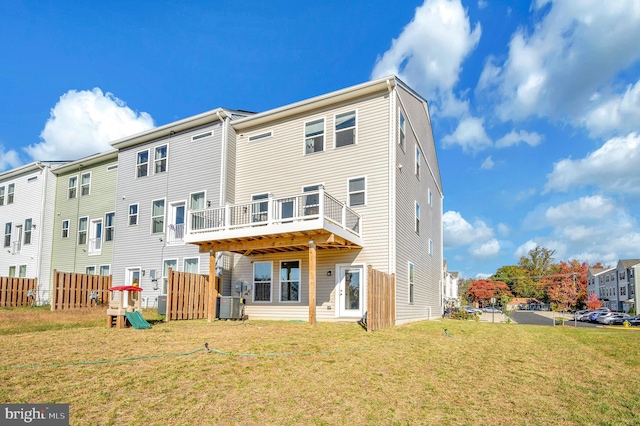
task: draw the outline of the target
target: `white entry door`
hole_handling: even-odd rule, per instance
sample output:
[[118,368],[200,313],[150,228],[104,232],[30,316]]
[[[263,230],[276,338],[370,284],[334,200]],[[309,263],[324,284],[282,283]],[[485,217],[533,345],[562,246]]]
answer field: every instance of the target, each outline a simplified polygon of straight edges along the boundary
[[337,313],[339,317],[362,317],[364,310],[364,294],[365,290],[364,279],[364,266],[339,266],[338,301]]

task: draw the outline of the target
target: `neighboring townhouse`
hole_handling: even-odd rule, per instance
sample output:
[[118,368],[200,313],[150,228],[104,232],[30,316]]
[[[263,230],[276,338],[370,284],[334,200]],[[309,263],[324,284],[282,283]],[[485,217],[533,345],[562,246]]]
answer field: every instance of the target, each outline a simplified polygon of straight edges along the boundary
[[616,310],[627,312],[627,313],[631,310],[637,312],[638,300],[636,285],[635,286],[637,273],[640,269],[640,259],[629,259],[625,260],[619,260],[616,270],[617,274],[618,284],[619,303]]
[[599,281],[596,276],[605,270],[605,268],[589,268],[587,272],[587,282],[588,286],[587,291],[588,289],[587,301],[591,295],[594,294],[596,298],[600,298],[599,285]]
[[[210,204],[188,204],[186,241],[200,246],[201,253],[234,252],[231,286],[229,295],[242,295],[246,300],[245,312],[252,318],[331,320],[361,318],[366,311],[367,271],[368,266],[396,277],[396,324],[419,320],[441,315],[443,274],[442,224],[443,194],[427,102],[396,77],[390,76],[237,120],[231,123],[237,134],[234,159],[228,149],[228,167],[235,165],[235,192],[227,191],[227,198],[206,196]],[[199,180],[192,173],[186,176],[191,182]],[[119,177],[125,173],[122,161]],[[213,163],[214,174],[220,174]],[[192,170],[200,168],[192,162]]]
[[0,174],[0,225],[3,231],[2,248],[0,252],[0,276],[38,278],[38,293],[35,300],[39,304],[49,303],[49,285],[54,202],[56,183],[55,177],[50,171],[61,163],[55,162],[34,162]]
[[443,295],[443,307],[450,307],[459,306],[458,291],[458,284],[459,276],[458,272],[449,272],[446,259],[443,263],[444,274]]
[[603,306],[612,310],[617,310],[618,306],[618,292],[616,275],[616,268],[608,268],[596,275],[598,280],[600,297],[598,298],[603,302]]
[[115,209],[118,160],[118,151],[112,151],[83,158],[66,164],[53,170],[57,180],[53,226],[53,247],[51,261],[51,270],[89,274],[110,275],[115,233]]
[[[234,198],[234,172],[235,133],[230,127],[231,120],[243,117],[251,113],[220,108],[159,127],[110,143],[118,152],[118,169],[115,196],[115,224],[116,232],[111,270],[114,285],[127,285],[138,284],[143,288],[143,307],[156,305],[158,295],[167,294],[167,273],[169,269],[201,274],[208,273],[209,267],[208,253],[199,254],[198,247],[184,243],[185,218],[187,209],[200,209],[212,206],[218,206]],[[227,269],[231,263],[227,260]],[[227,277],[227,286],[231,280]]]

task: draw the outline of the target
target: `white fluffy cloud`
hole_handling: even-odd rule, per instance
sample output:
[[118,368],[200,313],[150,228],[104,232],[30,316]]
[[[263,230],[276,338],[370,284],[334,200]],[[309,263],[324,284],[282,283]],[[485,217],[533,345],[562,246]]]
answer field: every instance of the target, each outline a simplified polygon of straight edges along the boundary
[[51,111],[51,115],[46,124],[40,136],[43,142],[24,148],[34,160],[72,160],[96,153],[112,149],[109,142],[150,129],[154,126],[152,117],[146,112],[137,113],[131,109],[121,100],[110,93],[103,93],[98,87],[91,90],[77,91],[71,90],[61,96],[59,101]]
[[563,227],[578,223],[590,223],[594,224],[599,223],[612,215],[614,212],[616,201],[610,198],[606,198],[600,195],[582,197],[577,200],[566,202],[557,206],[550,207],[546,210],[545,219],[554,226],[559,227]]
[[[597,136],[608,135],[614,133],[625,133],[630,132],[639,128],[640,118],[640,80],[634,85],[629,85],[624,93],[620,95],[615,95],[606,100],[602,100],[600,104],[587,114],[583,120],[584,125],[589,129],[591,136]],[[594,97],[599,100],[602,96]]]
[[480,259],[487,259],[495,256],[499,253],[500,249],[500,245],[497,239],[493,238],[491,240],[469,249],[469,253],[474,257]]
[[545,191],[569,191],[581,186],[594,185],[610,192],[636,194],[640,193],[640,175],[639,171],[640,157],[640,135],[632,133],[624,137],[618,137],[608,140],[602,147],[579,160],[563,159],[555,164],[552,172],[547,175],[547,182],[545,186]]
[[3,146],[0,144],[0,172],[9,169],[17,167],[22,164],[19,158],[18,153],[14,150],[5,151]]
[[507,58],[503,64],[492,58],[486,64],[478,85],[478,90],[495,89],[499,104],[497,113],[504,120],[525,118],[530,116],[551,117],[566,117],[577,122],[588,112],[599,106],[597,94],[612,92],[611,83],[614,76],[640,59],[640,51],[637,47],[637,42],[640,38],[640,2],[633,0],[606,1],[598,0],[539,0],[534,2],[533,9],[542,17],[532,30],[521,28],[512,37]]
[[495,163],[494,162],[492,159],[492,156],[488,156],[482,163],[480,168],[483,170],[489,170],[493,168]]
[[443,230],[444,246],[448,248],[453,248],[476,243],[483,243],[493,237],[493,232],[482,220],[476,220],[473,225],[466,221],[459,212],[453,211],[447,211],[443,216]]
[[496,141],[496,148],[503,148],[513,146],[518,144],[521,142],[525,143],[533,147],[537,146],[541,142],[542,138],[538,133],[534,132],[520,131],[518,132],[514,130],[512,131]]
[[429,100],[436,100],[452,91],[458,80],[463,61],[478,44],[481,33],[480,24],[476,24],[472,31],[467,13],[459,0],[425,0],[424,4],[416,9],[413,20],[406,26],[398,37],[392,41],[392,47],[377,59],[371,78],[377,78],[392,74],[396,74]]
[[468,117],[461,120],[453,133],[444,137],[442,141],[444,147],[448,147],[454,145],[460,145],[464,152],[474,152],[482,150],[492,146],[492,142],[485,130],[483,124],[483,119],[472,117]]

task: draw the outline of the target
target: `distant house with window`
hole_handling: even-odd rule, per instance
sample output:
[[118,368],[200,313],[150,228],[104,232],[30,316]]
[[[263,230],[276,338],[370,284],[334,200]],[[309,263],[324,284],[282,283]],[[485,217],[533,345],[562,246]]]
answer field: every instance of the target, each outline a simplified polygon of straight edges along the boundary
[[115,220],[116,232],[111,270],[114,284],[127,285],[137,284],[144,288],[144,306],[154,306],[159,296],[167,292],[167,273],[169,269],[194,273],[208,273],[208,254],[199,253],[197,246],[184,244],[186,211],[220,205],[234,198],[234,174],[235,132],[230,127],[231,121],[245,116],[249,113],[219,108],[215,110],[149,130],[133,136],[114,141],[111,145],[118,150],[118,170],[115,188]]
[[49,286],[53,211],[56,181],[50,170],[60,164],[55,162],[34,162],[0,174],[0,226],[2,230],[2,249],[0,253],[0,276],[38,278],[37,304],[43,304],[49,301]]
[[619,261],[615,270],[616,271],[619,299],[619,303],[616,310],[627,312],[631,310],[637,312],[638,300],[638,294],[636,284],[636,278],[640,270],[640,259],[626,259]]
[[110,275],[115,232],[115,192],[118,170],[118,152],[114,150],[106,153],[98,154],[67,163],[53,170],[57,180],[53,226],[53,246],[51,262],[51,269],[63,272],[72,272],[95,275]]
[[[231,125],[236,134],[234,151],[228,150],[227,167],[234,167],[234,190],[217,200],[208,195],[206,205],[187,205],[186,242],[199,246],[201,253],[234,253],[230,294],[246,297],[246,313],[252,318],[311,319],[311,305],[319,321],[360,318],[366,312],[367,290],[366,274],[368,266],[396,277],[396,324],[440,315],[442,310],[442,210],[443,194],[427,102],[396,77],[390,76],[233,121]],[[221,175],[214,167],[214,175]]]

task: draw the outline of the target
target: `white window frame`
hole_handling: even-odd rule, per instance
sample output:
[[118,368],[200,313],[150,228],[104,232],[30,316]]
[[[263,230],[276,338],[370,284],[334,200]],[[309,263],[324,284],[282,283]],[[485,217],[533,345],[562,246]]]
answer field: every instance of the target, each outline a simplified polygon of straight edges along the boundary
[[20,278],[25,278],[27,275],[27,264],[21,264],[19,265],[18,266],[18,271],[19,269],[18,276]]
[[[268,220],[269,198],[269,193],[260,193],[256,194],[252,194],[251,197],[252,204],[251,205],[251,223],[260,222],[265,222]],[[261,210],[264,206],[265,210]]]
[[[139,203],[133,203],[128,205],[128,226],[136,226],[138,225],[139,213]],[[136,210],[134,214],[131,213],[131,208],[132,206],[136,206]],[[135,216],[135,223],[131,224],[131,218]]]
[[191,136],[191,140],[192,142],[194,141],[201,140],[206,138],[211,137],[214,135],[214,130],[210,130],[208,131]]
[[[139,178],[146,177],[150,175],[149,170],[150,154],[149,149],[144,149],[146,150],[141,150],[136,152],[136,164],[135,173],[136,179]],[[146,152],[147,156],[147,161],[145,162],[139,162],[139,157],[142,152]],[[141,175],[140,172],[140,167],[144,165],[145,167],[146,165],[146,170],[145,174]]]
[[428,250],[429,250],[428,254],[433,255],[434,250],[434,246],[432,238],[431,240],[430,238],[428,244],[429,242]]
[[406,118],[402,110],[400,108],[399,111],[399,129],[400,133],[398,142],[403,152],[406,152]]
[[31,244],[32,236],[33,222],[32,218],[27,218],[24,223],[23,242],[24,246],[25,245]]
[[168,290],[168,269],[170,268],[166,268],[167,262],[174,262],[175,264],[175,268],[171,268],[175,271],[178,271],[179,265],[179,259],[177,258],[171,258],[169,259],[165,259],[163,260],[162,269],[162,277],[161,275],[162,283],[161,294],[166,295]]
[[9,183],[7,187],[7,205],[12,204],[14,203],[15,185],[15,183]]
[[421,152],[420,148],[418,144],[416,144],[415,149],[415,163],[414,172],[417,179],[420,180],[421,157]]
[[[151,234],[161,234],[165,232],[166,216],[166,198],[152,200],[151,205],[151,217],[150,230]],[[155,203],[162,201],[162,214],[154,216],[154,211]],[[162,219],[162,229],[154,232],[154,221],[161,217]]]
[[[281,260],[279,264],[280,265],[279,272],[278,280],[279,294],[279,303],[291,304],[294,303],[301,303],[302,283],[302,263],[301,259],[291,259],[289,260]],[[288,280],[282,280],[282,264],[290,262],[298,262],[299,276],[297,280],[290,279]],[[283,293],[282,288],[282,284],[289,282],[295,282],[298,282],[298,300],[282,300]],[[272,277],[272,284],[273,282],[273,275]]]
[[[90,195],[91,189],[91,185],[92,173],[90,172],[80,173],[79,184],[79,196],[86,196]],[[88,175],[89,179],[88,184],[83,184],[82,181],[83,177]],[[86,186],[87,188],[87,192],[88,193],[84,194],[84,190]]]
[[[353,207],[366,206],[367,204],[367,176],[358,176],[354,177],[348,179],[347,184],[347,194],[348,194],[347,198],[349,207]],[[351,191],[351,182],[362,179],[364,183],[364,189],[356,191]],[[364,197],[363,204],[351,204],[351,195],[360,194],[358,193],[363,193]]]
[[[253,263],[252,274],[252,285],[253,289],[252,296],[252,301],[255,303],[271,303],[273,298],[272,296],[273,294],[273,261],[257,261]],[[270,269],[269,292],[269,300],[256,300],[257,283],[255,274],[255,270],[256,266],[261,264],[269,264]],[[259,281],[260,284],[267,281]]]
[[4,238],[4,242],[3,247],[6,248],[11,247],[11,240],[13,224],[12,222],[6,222],[5,225]]
[[9,268],[8,272],[8,276],[9,278],[13,278],[16,277],[16,265],[10,265]]
[[412,262],[408,262],[408,296],[407,294],[409,304],[412,305],[414,304],[415,296],[414,292],[415,290],[415,266]]
[[[111,275],[111,270],[110,272],[111,266],[110,264],[102,264],[104,265],[99,265],[98,271],[98,275],[102,276],[106,276]],[[107,274],[103,274],[102,272],[105,267],[108,273]]]
[[203,198],[204,204],[202,208],[207,208],[207,192],[206,190],[203,190],[199,191],[194,191],[189,193],[188,206],[187,210],[194,210],[192,200],[193,202],[193,195],[196,194],[202,193],[203,194]]
[[138,286],[141,286],[142,278],[142,268],[140,267],[128,267],[126,268],[125,269],[125,285],[130,286],[134,284],[134,283],[131,279],[130,281],[131,274],[129,273],[136,271],[136,269],[139,273],[138,275],[139,277]]
[[[168,144],[164,144],[156,146],[155,146],[153,150],[154,154],[153,163],[154,164],[153,171],[154,174],[164,173],[168,171],[168,155],[169,151],[168,148]],[[158,158],[156,157],[157,153],[157,149],[164,147],[165,149],[165,156],[163,157]],[[158,163],[159,162],[163,162],[164,160],[164,170],[160,171],[157,171]]]
[[[115,237],[115,212],[106,212],[105,215],[104,219],[103,232],[104,236],[103,241],[106,242],[110,242],[114,241]],[[111,226],[108,226],[109,220],[108,222],[108,218],[111,214],[112,219],[111,222]],[[111,234],[111,239],[107,238],[109,234],[109,230]]]
[[303,216],[311,215],[319,213],[320,199],[319,191],[321,187],[324,187],[324,183],[318,183],[320,184],[306,185],[302,186],[302,190],[303,194],[309,192],[317,192],[317,194],[312,194],[311,196],[317,195],[318,199],[317,204],[313,204],[313,198],[309,198],[309,196],[303,196]]
[[[303,155],[310,155],[326,151],[326,129],[327,121],[325,117],[318,117],[304,122],[303,129]],[[323,121],[323,128],[321,136],[322,136],[322,148],[319,152],[315,150],[315,140],[314,143],[314,151],[310,152],[307,152],[307,139],[314,139],[321,135],[312,136],[307,138],[307,132],[306,128],[308,124],[313,123],[319,121]]]
[[432,208],[433,204],[433,194],[430,188],[428,188],[428,203]]
[[187,268],[186,267],[187,261],[192,260],[196,260],[196,272],[188,272],[191,273],[195,273],[195,274],[199,273],[199,267],[200,261],[199,257],[187,257],[189,258],[184,258],[182,263],[183,271],[183,272],[187,272],[186,270]]
[[[78,224],[77,237],[76,241],[77,245],[87,245],[88,243],[89,218],[88,216],[78,217]],[[86,226],[84,230],[81,229],[81,223],[84,219]],[[84,234],[84,242],[82,243],[80,242],[81,234]]]
[[[96,275],[96,265],[89,265],[85,266],[85,274],[90,275]],[[93,270],[92,274],[91,272],[90,274],[89,270],[91,267]]]
[[[62,220],[62,227],[61,234],[61,238],[69,238],[70,226],[70,220],[68,219],[64,220]],[[66,228],[65,225],[65,221],[66,223]],[[66,230],[66,234],[65,236],[65,232]]]
[[269,130],[269,131],[254,134],[248,137],[248,142],[255,142],[264,140],[272,138],[274,134],[273,130]]
[[[78,175],[74,175],[69,177],[68,180],[67,195],[67,199],[74,199],[78,197],[78,186],[79,182],[78,179]],[[72,187],[72,180],[75,180],[75,183]]]
[[[356,145],[358,140],[357,135],[358,109],[354,109],[335,114],[333,124],[334,132],[333,136],[334,140],[334,149],[342,148],[344,147]],[[337,130],[337,117],[341,115],[351,114],[349,113],[353,113],[355,122],[354,126],[341,129]],[[337,134],[340,132],[344,132],[353,128],[353,143],[347,144],[348,145],[337,146]]]
[[0,206],[3,206],[5,201],[5,186],[0,186]]
[[418,236],[419,234],[420,236],[420,206],[417,201],[414,201],[415,207],[415,213],[414,230]]

